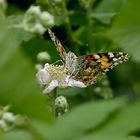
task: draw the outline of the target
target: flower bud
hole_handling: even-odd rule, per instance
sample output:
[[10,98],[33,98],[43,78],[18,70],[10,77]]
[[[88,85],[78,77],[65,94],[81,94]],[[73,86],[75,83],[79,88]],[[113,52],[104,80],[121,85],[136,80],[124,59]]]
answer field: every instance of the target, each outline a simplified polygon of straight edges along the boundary
[[68,103],[65,97],[64,96],[60,96],[56,98],[55,101],[55,108],[56,112],[58,115],[59,116],[60,116],[68,111],[69,105],[68,107]]
[[39,6],[31,6],[26,12],[24,16],[24,18],[22,23],[22,27],[27,31],[33,33],[42,34],[40,35],[44,34],[45,31],[49,28],[54,25],[54,18],[50,13],[46,12],[42,12]]
[[35,64],[35,69],[38,71],[44,67],[40,64]]
[[54,18],[50,13],[46,12],[42,12],[40,16],[40,20],[42,24],[43,25],[45,25],[43,26],[49,28],[54,25]]
[[41,12],[40,6],[31,6],[27,11],[25,15],[26,16],[35,15],[33,16],[38,16],[42,13]]
[[39,54],[38,52],[37,59],[39,61],[46,61],[50,60],[50,56],[48,52],[40,52]]

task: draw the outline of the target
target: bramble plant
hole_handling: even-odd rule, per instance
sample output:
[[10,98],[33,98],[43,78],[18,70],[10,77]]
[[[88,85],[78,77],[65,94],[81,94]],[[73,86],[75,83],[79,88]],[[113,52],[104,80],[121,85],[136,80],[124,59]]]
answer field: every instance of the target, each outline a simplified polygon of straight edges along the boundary
[[[140,7],[139,9],[140,1],[134,0],[107,0],[49,0],[34,0],[30,1],[0,0],[0,84],[0,140],[19,140],[19,139],[34,140],[94,140],[131,139],[136,140],[140,139],[140,104],[139,100],[140,90],[140,83],[139,74],[140,68],[139,64],[140,58],[140,37],[140,21],[139,17]],[[129,60],[125,63],[115,68],[103,75],[98,75],[96,80],[96,73],[107,71],[113,66],[127,59],[128,54],[130,56]]]

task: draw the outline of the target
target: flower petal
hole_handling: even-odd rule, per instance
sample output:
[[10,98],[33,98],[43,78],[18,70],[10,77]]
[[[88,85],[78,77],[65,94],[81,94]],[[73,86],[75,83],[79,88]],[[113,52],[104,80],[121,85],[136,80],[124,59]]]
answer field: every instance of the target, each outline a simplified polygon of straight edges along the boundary
[[83,82],[77,81],[73,79],[69,79],[68,82],[68,86],[74,87],[78,87],[85,88],[86,86]]
[[36,75],[38,79],[38,81],[41,82],[39,83],[44,85],[49,83],[51,79],[49,73],[44,69],[40,69]]
[[50,92],[55,88],[58,86],[58,81],[56,80],[52,80],[50,84],[49,83],[49,87],[48,85],[44,90],[43,93],[46,94]]

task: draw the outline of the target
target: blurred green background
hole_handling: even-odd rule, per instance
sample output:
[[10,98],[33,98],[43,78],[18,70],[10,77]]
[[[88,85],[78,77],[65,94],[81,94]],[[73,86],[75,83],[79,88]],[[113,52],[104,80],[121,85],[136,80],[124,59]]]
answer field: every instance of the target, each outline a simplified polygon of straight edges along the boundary
[[[0,122],[0,140],[23,140],[93,140],[132,139],[136,140],[140,139],[140,97],[140,40],[140,20],[139,16],[140,12],[140,1],[136,0],[80,0],[20,0],[1,0],[0,3],[0,105],[3,106],[11,105],[10,111],[16,114],[20,114],[27,117],[26,123],[20,126],[16,125],[8,131],[3,131],[3,126]],[[20,23],[24,18],[25,13],[31,5],[39,5],[42,11],[48,11],[54,18],[54,23],[51,29],[67,48],[73,52],[78,56],[92,53],[107,52],[109,51],[114,52],[122,51],[129,54],[130,58],[127,62],[116,67],[105,75],[99,77],[97,83],[84,89],[78,88],[67,88],[54,90],[58,95],[62,95],[67,98],[69,106],[69,112],[59,118],[55,118],[52,105],[55,99],[53,98],[42,94],[42,90],[36,79],[36,71],[35,67],[37,64],[52,63],[60,59],[59,55],[46,30],[42,35],[41,35],[25,31],[24,29],[14,28],[14,26]],[[45,50],[50,55],[50,59],[42,62],[38,60],[37,55]],[[2,121],[1,108],[0,110],[0,118]]]

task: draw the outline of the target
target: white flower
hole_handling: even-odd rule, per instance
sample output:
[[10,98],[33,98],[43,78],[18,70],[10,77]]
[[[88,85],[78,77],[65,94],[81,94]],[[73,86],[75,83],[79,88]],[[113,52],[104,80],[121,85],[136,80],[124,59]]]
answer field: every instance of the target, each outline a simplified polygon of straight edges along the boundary
[[77,81],[71,78],[69,77],[71,76],[67,76],[66,78],[66,82],[68,86],[75,87],[73,86],[78,87],[80,87],[85,88],[86,86],[83,82]]
[[41,12],[40,6],[33,6],[33,5],[27,10],[26,14],[32,15],[30,14],[38,16],[42,13]]
[[46,31],[46,27],[45,29],[40,23],[32,23],[34,24],[27,23],[29,24],[24,24],[24,26],[23,26],[25,30],[32,33],[42,34]]
[[37,74],[37,77],[40,84],[45,85],[49,83],[51,79],[50,74],[43,68],[44,69],[40,69]]
[[59,87],[65,87],[69,86],[72,87],[79,87],[83,88],[87,86],[83,83],[74,79],[70,76],[66,74],[66,70],[64,66],[59,66],[61,65],[57,66],[53,65],[46,63],[48,64],[45,64],[44,68],[39,70],[37,74],[38,81],[41,83],[39,84],[46,85],[45,89],[43,91],[44,94],[47,93],[51,92],[54,88]]
[[58,81],[56,80],[52,80],[49,84],[43,91],[44,94],[51,92],[53,90],[58,86],[59,86]]
[[11,112],[5,112],[2,117],[2,121],[3,120],[8,123],[14,123],[15,119],[16,119],[14,114]]
[[42,35],[47,29],[48,28],[49,28],[54,25],[54,18],[50,13],[46,12],[42,12],[39,6],[31,6],[26,12],[23,19],[22,24],[21,24],[24,29],[25,30],[29,32],[34,33],[40,34]]
[[40,16],[40,20],[43,26],[44,25],[46,27],[50,27],[54,25],[54,17],[48,12],[42,12]]

